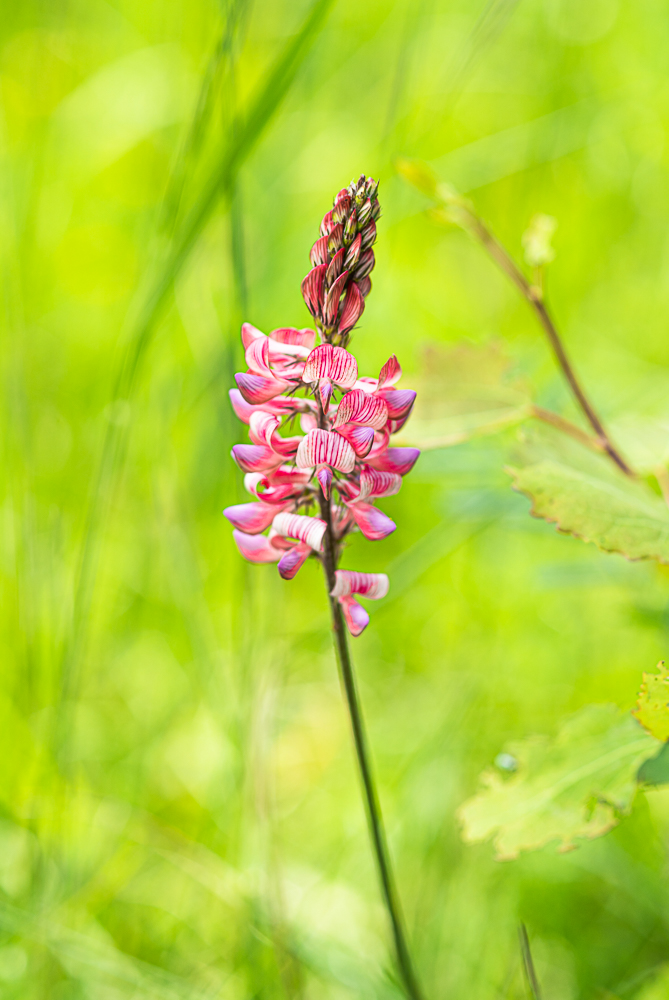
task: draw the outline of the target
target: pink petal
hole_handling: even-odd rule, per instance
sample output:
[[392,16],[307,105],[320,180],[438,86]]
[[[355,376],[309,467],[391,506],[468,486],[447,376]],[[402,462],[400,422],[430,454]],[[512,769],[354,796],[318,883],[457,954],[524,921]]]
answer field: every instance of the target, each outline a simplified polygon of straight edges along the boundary
[[334,425],[335,429],[346,423],[353,423],[379,429],[385,426],[388,418],[388,412],[386,402],[379,396],[369,394],[360,389],[354,389],[344,395],[339,405]]
[[249,403],[256,405],[264,403],[278,396],[286,390],[294,387],[294,383],[285,380],[274,378],[267,378],[250,372],[235,374],[235,380],[242,396]]
[[336,578],[336,584],[330,595],[337,597],[343,597],[355,594],[361,595],[369,599],[381,599],[387,595],[389,587],[389,582],[387,574],[378,574],[341,570],[337,570],[335,574]]
[[341,333],[346,333],[355,326],[364,310],[365,304],[363,295],[358,287],[355,283],[351,282],[347,287],[345,304],[341,316],[339,323],[339,329]]
[[312,554],[313,550],[309,545],[302,543],[289,548],[281,558],[278,564],[278,570],[281,577],[286,580],[292,580],[309,556]]
[[315,318],[320,318],[323,304],[325,274],[327,269],[326,264],[320,264],[313,268],[303,280],[301,286],[302,294],[308,309]]
[[[275,512],[278,505],[282,505],[287,499],[295,497],[301,490],[301,486],[288,484],[275,486],[271,484],[268,476],[262,473],[246,473],[244,477],[244,485],[246,490],[257,498],[268,504],[274,505]],[[270,471],[269,476],[274,475]]]
[[[333,283],[329,290],[325,293],[323,308],[323,321],[327,327],[332,327],[336,325],[340,299],[344,291],[348,277],[348,271],[344,271]],[[343,249],[337,252],[341,253],[343,258]]]
[[312,350],[315,342],[316,332],[309,328],[304,328],[300,329],[294,328],[278,328],[269,335],[271,339],[285,345],[289,345],[298,346]]
[[284,459],[286,459],[294,457],[300,444],[305,439],[301,436],[295,436],[284,438],[277,434],[275,434],[272,439],[271,448]]
[[321,223],[320,230],[322,236],[328,236],[334,224],[332,217],[333,214],[331,210],[324,217]]
[[249,425],[250,417],[255,411],[256,407],[245,401],[239,389],[234,388],[229,390],[229,397],[234,411],[237,417],[245,423]]
[[243,472],[249,473],[266,471],[275,467],[281,463],[281,456],[268,447],[253,444],[249,445],[243,444],[236,444],[232,450],[232,456]]
[[267,537],[263,535],[250,535],[238,530],[233,530],[233,537],[242,556],[248,560],[255,563],[264,563],[277,562],[281,557],[281,553],[272,545]]
[[249,430],[251,441],[257,445],[261,445],[272,448],[272,438],[277,428],[281,422],[281,418],[261,410],[256,410],[251,416],[249,423]]
[[339,597],[339,602],[342,608],[343,615],[348,629],[352,636],[357,637],[362,633],[369,623],[369,616],[366,610],[351,596]]
[[245,355],[245,360],[248,368],[251,373],[268,378],[274,378],[273,374],[269,364],[269,339],[264,335],[260,338],[254,339],[246,350]]
[[331,485],[333,476],[332,471],[328,466],[321,466],[317,471],[317,478],[321,487],[325,499],[329,499]]
[[368,393],[375,392],[378,386],[378,379],[363,376],[358,379],[353,387]]
[[402,370],[400,365],[395,355],[392,355],[382,368],[379,377],[378,385],[379,389],[393,385],[401,378]]
[[420,449],[408,448],[388,448],[380,454],[373,458],[368,458],[368,464],[381,471],[393,472],[403,476],[409,473],[420,455]]
[[257,535],[269,527],[277,513],[277,506],[258,501],[258,502],[239,504],[228,507],[223,512],[224,516],[231,522],[234,527],[250,535]]
[[368,455],[367,460],[368,464],[374,464],[373,460],[380,456],[387,450],[390,438],[390,428],[388,424],[379,431],[375,431],[374,444]]
[[337,433],[346,438],[352,446],[357,456],[363,458],[368,455],[374,443],[374,430],[370,427],[358,426],[349,422],[337,428]]
[[311,473],[302,471],[290,465],[281,465],[279,468],[271,472],[269,477],[272,485],[290,485],[296,488],[308,484],[311,478]]
[[368,497],[379,498],[395,495],[399,492],[402,484],[402,477],[395,473],[380,471],[366,466],[362,471],[360,477],[360,492],[353,502],[359,502],[364,500]]
[[390,418],[403,418],[408,417],[414,404],[417,393],[412,390],[401,390],[389,388],[380,388],[378,393],[386,402],[388,409],[388,414]]
[[317,266],[323,264],[327,265],[328,259],[327,243],[328,243],[327,234],[319,238],[313,246],[310,252],[310,259],[313,266]]
[[[349,508],[355,522],[365,537],[370,540],[381,540],[396,530],[396,525],[388,516],[371,504],[360,502],[355,504],[351,504]],[[291,516],[282,514],[278,517]]]
[[357,362],[354,356],[342,347],[334,347],[329,344],[322,344],[315,348],[307,358],[302,376],[302,380],[307,383],[312,383],[323,378],[328,378],[336,384],[344,388],[350,388],[355,384],[357,377]]
[[243,323],[241,329],[241,338],[245,351],[255,339],[265,338],[266,335],[249,323]]
[[273,529],[278,533],[288,538],[293,538],[307,544],[315,551],[319,551],[327,527],[324,521],[319,518],[283,512],[276,515],[272,524]]
[[310,413],[300,415],[300,429],[306,434],[311,430],[317,428],[318,422],[315,414]]
[[321,429],[313,429],[302,440],[298,448],[296,458],[296,466],[301,469],[312,468],[322,464],[345,473],[352,472],[355,464],[355,453],[349,442],[339,434]]

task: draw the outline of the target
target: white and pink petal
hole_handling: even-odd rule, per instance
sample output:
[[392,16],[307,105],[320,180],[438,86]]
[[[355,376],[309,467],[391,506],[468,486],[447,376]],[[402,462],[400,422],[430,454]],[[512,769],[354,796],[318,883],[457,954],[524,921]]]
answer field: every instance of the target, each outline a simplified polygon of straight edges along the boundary
[[343,437],[337,433],[318,428],[310,431],[301,441],[296,454],[296,466],[301,469],[312,468],[321,465],[327,465],[346,474],[352,472],[355,465],[355,453],[350,443]]
[[250,535],[236,529],[233,532],[233,537],[241,555],[249,561],[256,563],[266,563],[277,562],[281,557],[281,552],[275,547],[271,543],[268,537],[263,535]]
[[309,546],[316,551],[320,551],[323,538],[327,527],[324,521],[319,518],[283,512],[275,516],[272,525],[273,530],[282,536],[302,542]]
[[389,587],[388,575],[342,570],[337,570],[335,574],[336,578],[336,584],[330,595],[337,597],[343,597],[355,594],[370,599],[381,599],[387,595]]

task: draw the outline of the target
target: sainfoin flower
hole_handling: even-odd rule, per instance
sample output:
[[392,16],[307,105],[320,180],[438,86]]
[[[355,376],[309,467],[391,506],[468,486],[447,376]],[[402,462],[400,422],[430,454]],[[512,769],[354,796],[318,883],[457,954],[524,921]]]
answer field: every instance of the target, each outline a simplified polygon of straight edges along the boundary
[[234,445],[231,455],[245,474],[245,487],[255,500],[229,507],[223,512],[234,527],[234,538],[241,554],[251,562],[277,562],[280,576],[291,580],[310,556],[324,562],[332,597],[338,601],[350,633],[357,637],[370,621],[367,613],[356,598],[380,599],[389,591],[387,575],[336,569],[346,537],[358,530],[369,540],[381,540],[394,531],[397,525],[375,505],[378,500],[396,494],[419,456],[418,448],[391,447],[391,438],[408,420],[416,395],[412,390],[396,388],[403,372],[394,354],[385,362],[376,378],[360,376],[356,359],[347,348],[352,331],[361,316],[370,290],[379,204],[376,196],[379,183],[363,176],[336,195],[333,209],[324,216],[320,237],[311,249],[312,269],[302,283],[302,294],[319,331],[283,327],[266,335],[246,322],[241,328],[247,371],[234,376],[237,386],[229,392],[236,415],[248,425],[249,443]]

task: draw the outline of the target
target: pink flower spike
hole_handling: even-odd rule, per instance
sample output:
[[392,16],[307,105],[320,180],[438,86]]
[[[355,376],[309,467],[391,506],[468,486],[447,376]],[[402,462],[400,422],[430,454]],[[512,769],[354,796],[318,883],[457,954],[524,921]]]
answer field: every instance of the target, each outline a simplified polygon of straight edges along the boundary
[[276,515],[272,523],[273,530],[287,538],[295,539],[308,545],[316,551],[320,551],[323,537],[327,527],[324,521],[319,518],[283,512]]
[[258,501],[230,506],[223,511],[224,516],[231,522],[234,527],[250,535],[257,535],[269,527],[277,513],[277,506]]
[[313,549],[307,544],[301,543],[290,548],[283,554],[278,564],[278,570],[281,577],[286,580],[292,580],[307,559],[312,553]]
[[295,461],[298,469],[312,468],[322,464],[344,473],[349,473],[353,471],[355,464],[355,453],[352,447],[346,439],[337,433],[317,428],[311,431],[302,439],[298,448]]
[[354,356],[342,347],[335,347],[326,343],[315,348],[307,358],[302,376],[302,380],[307,383],[312,383],[326,377],[341,388],[351,388],[357,380],[357,362]]
[[389,448],[384,451],[373,458],[368,458],[368,464],[381,471],[393,472],[403,476],[409,473],[415,464],[420,454],[420,449],[405,447],[407,448]]
[[382,368],[380,372],[378,384],[379,389],[393,385],[402,377],[402,369],[395,355],[392,355]]
[[347,596],[338,598],[348,630],[353,637],[358,637],[365,629],[369,623],[369,616],[366,610],[351,596]]
[[242,556],[251,562],[256,563],[266,563],[277,562],[281,557],[281,552],[271,544],[268,538],[263,535],[250,535],[238,530],[233,530],[233,538]]
[[380,540],[386,537],[396,530],[396,525],[388,516],[371,504],[363,502],[348,505],[355,522],[365,537],[369,540]]
[[365,303],[363,294],[355,283],[351,281],[347,288],[344,306],[339,323],[339,329],[341,333],[347,333],[355,326],[364,310]]
[[367,456],[372,448],[375,436],[373,428],[369,427],[359,426],[351,423],[347,423],[337,428],[337,433],[346,438],[352,446],[357,456],[363,458]]
[[268,447],[253,444],[249,445],[238,444],[232,447],[232,456],[241,469],[246,473],[263,472],[276,467],[281,463],[282,457]]
[[366,393],[360,389],[355,389],[344,395],[339,405],[334,425],[334,429],[346,423],[353,423],[379,429],[384,427],[388,418],[388,410],[385,401],[379,396]]
[[313,268],[303,280],[301,287],[303,297],[308,308],[314,318],[321,318],[323,302],[325,274],[328,266],[324,264],[320,264]]
[[329,499],[330,491],[330,487],[332,482],[333,476],[332,470],[327,466],[320,466],[317,471],[317,478],[321,487],[325,499]]
[[257,339],[265,338],[266,335],[249,323],[242,323],[241,332],[241,337],[245,352],[252,342]]
[[354,594],[362,596],[368,599],[381,599],[387,595],[389,588],[388,576],[384,574],[367,573],[343,570],[337,570],[335,574],[336,578],[335,588],[331,592],[331,596],[338,597],[344,597]]
[[257,405],[265,403],[279,395],[288,389],[294,388],[294,383],[282,379],[268,378],[250,372],[234,374],[241,396],[250,404]]

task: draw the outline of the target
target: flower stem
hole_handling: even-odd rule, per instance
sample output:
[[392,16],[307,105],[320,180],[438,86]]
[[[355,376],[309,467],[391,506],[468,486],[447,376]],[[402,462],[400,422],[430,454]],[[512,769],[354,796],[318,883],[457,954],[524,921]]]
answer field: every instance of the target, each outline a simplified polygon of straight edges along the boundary
[[373,774],[360,701],[340,604],[330,593],[335,587],[336,548],[332,524],[331,503],[320,493],[321,516],[327,525],[323,546],[323,563],[331,610],[334,643],[352,729],[358,765],[363,788],[363,796],[382,893],[390,921],[397,963],[407,996],[412,1000],[423,1000],[413,966],[408,946],[385,833],[381,810]]

